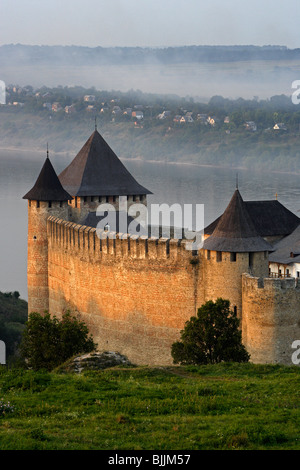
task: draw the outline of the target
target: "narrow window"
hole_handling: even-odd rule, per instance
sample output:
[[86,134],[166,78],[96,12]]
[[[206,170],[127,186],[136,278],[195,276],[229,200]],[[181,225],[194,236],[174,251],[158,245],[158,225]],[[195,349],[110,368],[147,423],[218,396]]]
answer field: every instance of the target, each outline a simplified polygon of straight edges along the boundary
[[252,269],[253,267],[253,263],[254,253],[249,253],[249,268]]
[[232,262],[236,262],[236,253],[235,252],[231,252],[230,255],[230,261]]
[[286,269],[286,274],[288,278],[290,273],[289,269]]
[[52,202],[50,200],[48,203],[48,207],[51,208],[52,206]]
[[222,252],[218,251],[217,250],[216,258],[217,262],[221,262],[222,260]]
[[207,260],[210,260],[211,258],[211,254],[210,250],[207,250]]
[[297,272],[297,278],[299,278],[300,276],[300,272],[298,270]]
[[236,316],[237,314],[237,306],[234,306],[234,312]]
[[40,206],[40,201],[37,201],[36,207],[39,208]]

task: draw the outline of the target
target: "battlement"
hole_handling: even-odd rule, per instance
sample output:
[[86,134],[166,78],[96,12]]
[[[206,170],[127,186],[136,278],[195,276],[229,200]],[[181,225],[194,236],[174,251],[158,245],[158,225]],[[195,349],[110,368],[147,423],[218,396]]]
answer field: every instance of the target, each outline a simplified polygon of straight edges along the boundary
[[47,231],[49,239],[52,243],[60,245],[67,249],[87,251],[95,256],[108,255],[118,257],[127,257],[133,259],[145,259],[145,258],[157,260],[164,259],[170,259],[171,260],[191,258],[196,254],[188,248],[189,241],[162,237],[151,237],[134,235],[126,233],[122,233],[100,230],[71,222],[52,216],[47,218]]
[[265,278],[255,277],[247,273],[243,273],[243,285],[245,288],[256,289],[263,289],[271,291],[282,291],[290,289],[295,289],[300,291],[300,278]]

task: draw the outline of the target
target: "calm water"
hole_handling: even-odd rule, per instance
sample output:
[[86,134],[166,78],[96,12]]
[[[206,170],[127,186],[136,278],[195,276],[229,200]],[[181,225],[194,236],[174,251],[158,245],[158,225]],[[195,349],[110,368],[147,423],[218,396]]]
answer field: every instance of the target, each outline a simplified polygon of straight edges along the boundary
[[[0,258],[1,262],[0,277],[0,291],[19,291],[22,297],[27,299],[26,275],[27,253],[27,202],[21,198],[33,186],[45,159],[44,155],[0,151],[0,212],[1,216],[0,231]],[[205,225],[209,224],[224,211],[235,189],[236,181],[236,170],[229,170],[190,166],[168,165],[126,161],[124,163],[139,182],[154,193],[149,198],[149,203],[188,204],[205,204]],[[257,173],[246,171],[239,171],[238,175],[240,192],[244,200],[259,200],[274,199],[277,192],[279,201],[293,212],[300,214],[300,188],[299,175],[284,175],[268,173]],[[52,155],[51,160],[58,174],[70,162],[70,158]]]

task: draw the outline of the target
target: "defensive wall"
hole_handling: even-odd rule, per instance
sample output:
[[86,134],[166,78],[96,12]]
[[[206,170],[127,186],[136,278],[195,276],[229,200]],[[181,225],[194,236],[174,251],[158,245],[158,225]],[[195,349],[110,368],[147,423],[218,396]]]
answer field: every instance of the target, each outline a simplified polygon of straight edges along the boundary
[[253,277],[248,274],[243,274],[242,300],[243,315],[242,322],[243,342],[248,351],[251,356],[251,361],[257,363],[278,363],[291,365],[293,352],[292,343],[296,340],[300,340],[300,279],[290,278],[263,278]]
[[[248,268],[249,259],[244,254],[238,254],[235,260],[230,259],[229,254],[222,253],[222,260],[217,261],[215,252],[211,252],[208,260],[204,249],[196,253],[186,249],[186,240],[148,237],[102,231],[99,235],[95,229],[51,216],[47,219],[48,256],[48,288],[49,310],[53,315],[61,316],[62,312],[69,309],[74,313],[78,312],[89,328],[100,350],[114,350],[126,355],[131,361],[138,364],[165,365],[172,364],[171,344],[178,339],[185,323],[205,301],[219,297],[228,298],[233,306],[237,306],[237,312],[242,320],[243,341],[251,357],[251,361],[257,363],[280,363],[291,364],[292,342],[300,339],[300,280],[256,277],[241,273]],[[266,268],[266,259],[263,253],[256,256],[257,273],[260,277]]]
[[78,312],[89,328],[99,349],[114,350],[126,355],[133,362],[143,364],[172,364],[171,351],[171,344],[178,339],[186,321],[196,313],[197,309],[203,302],[200,263],[197,256],[187,249],[185,240],[139,237],[126,234],[103,232],[100,238],[94,228],[87,227],[53,217],[47,219],[48,245],[48,270],[49,312],[59,317],[63,311],[69,309],[74,313]]

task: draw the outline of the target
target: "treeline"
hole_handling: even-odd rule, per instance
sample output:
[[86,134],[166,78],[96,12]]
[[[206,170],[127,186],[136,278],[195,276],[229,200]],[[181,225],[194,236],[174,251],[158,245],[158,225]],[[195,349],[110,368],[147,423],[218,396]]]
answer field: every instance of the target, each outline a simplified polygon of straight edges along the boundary
[[6,348],[6,358],[7,362],[14,361],[18,355],[18,350],[23,332],[25,328],[25,324],[28,319],[28,305],[26,301],[20,298],[19,291],[9,292],[4,293],[0,292],[0,340],[4,341]]
[[58,64],[71,65],[106,65],[111,64],[116,65],[149,64],[157,63],[168,64],[210,62],[214,63],[221,62],[231,62],[255,60],[274,60],[278,61],[289,60],[295,60],[300,58],[300,49],[289,49],[284,46],[254,46],[250,45],[240,46],[205,46],[197,45],[191,46],[156,48],[126,47],[115,47],[105,48],[101,47],[63,46],[34,46],[18,44],[0,46],[0,61],[2,65],[17,63],[19,65],[37,65],[41,64],[54,65]]

